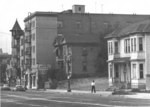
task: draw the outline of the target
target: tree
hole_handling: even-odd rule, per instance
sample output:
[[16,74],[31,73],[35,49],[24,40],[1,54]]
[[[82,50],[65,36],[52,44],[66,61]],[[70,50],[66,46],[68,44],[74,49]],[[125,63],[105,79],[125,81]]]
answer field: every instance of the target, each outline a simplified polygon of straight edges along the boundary
[[99,43],[99,48],[100,46],[99,51],[97,56],[96,63],[97,73],[101,76],[107,76],[108,74],[107,60],[108,56],[107,55],[107,39],[106,41],[105,36],[112,32],[114,29],[112,25],[110,24],[109,24],[102,30],[104,31],[100,32],[99,37],[100,42]]
[[0,80],[2,83],[6,83],[6,71],[7,65],[5,64],[1,64],[0,67],[0,73],[1,77]]

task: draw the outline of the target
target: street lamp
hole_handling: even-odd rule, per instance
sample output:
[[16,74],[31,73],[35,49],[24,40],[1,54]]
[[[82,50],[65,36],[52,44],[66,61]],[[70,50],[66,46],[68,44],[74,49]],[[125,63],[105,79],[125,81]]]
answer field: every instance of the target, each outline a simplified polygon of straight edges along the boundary
[[66,60],[66,69],[67,73],[66,71],[67,75],[68,85],[67,92],[71,92],[70,81],[70,79],[72,75],[71,62],[71,54],[68,54]]

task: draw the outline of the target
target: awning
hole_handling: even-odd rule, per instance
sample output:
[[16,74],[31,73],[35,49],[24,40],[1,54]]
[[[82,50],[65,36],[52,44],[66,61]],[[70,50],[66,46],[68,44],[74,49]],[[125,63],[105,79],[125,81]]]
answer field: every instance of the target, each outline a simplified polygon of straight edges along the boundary
[[113,60],[108,60],[108,62],[117,63],[123,63],[130,62],[130,57],[125,57],[123,58],[116,58]]

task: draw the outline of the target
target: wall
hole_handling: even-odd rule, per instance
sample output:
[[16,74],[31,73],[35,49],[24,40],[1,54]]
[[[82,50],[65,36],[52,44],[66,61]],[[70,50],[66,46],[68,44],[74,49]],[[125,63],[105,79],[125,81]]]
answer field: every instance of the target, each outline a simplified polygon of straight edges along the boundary
[[36,52],[37,60],[36,62],[40,64],[52,64],[54,59],[54,54],[53,49],[54,51],[53,44],[54,39],[57,35],[57,18],[55,17],[44,17],[40,16],[36,18],[37,23],[36,24]]
[[[92,74],[96,72],[96,65],[95,67],[96,63],[98,47],[97,46],[81,45],[76,45],[71,46],[72,48],[72,59],[73,57],[72,62],[73,62],[72,66],[73,74]],[[82,54],[83,50],[83,48],[86,48],[87,50],[87,71],[83,71],[83,63],[82,65],[83,58]]]

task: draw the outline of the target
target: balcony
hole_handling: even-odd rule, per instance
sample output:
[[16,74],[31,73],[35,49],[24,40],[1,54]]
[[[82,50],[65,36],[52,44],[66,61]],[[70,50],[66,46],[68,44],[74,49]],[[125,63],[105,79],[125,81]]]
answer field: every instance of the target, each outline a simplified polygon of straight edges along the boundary
[[25,52],[26,55],[31,55],[31,48],[27,48],[27,50]]
[[25,28],[25,32],[30,32],[31,30],[31,24],[28,24]]
[[26,38],[25,41],[25,43],[31,43],[31,38]]

